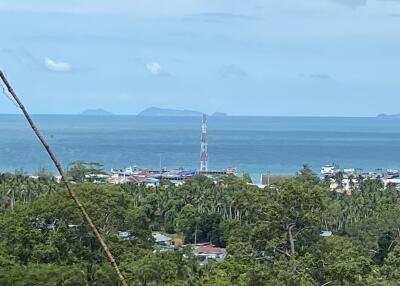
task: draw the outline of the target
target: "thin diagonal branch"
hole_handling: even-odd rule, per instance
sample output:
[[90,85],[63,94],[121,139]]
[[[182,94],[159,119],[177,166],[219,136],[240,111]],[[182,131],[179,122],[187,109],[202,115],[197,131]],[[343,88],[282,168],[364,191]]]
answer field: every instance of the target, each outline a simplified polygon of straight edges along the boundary
[[62,169],[61,165],[52,151],[50,147],[42,135],[30,116],[25,107],[17,96],[13,89],[6,78],[3,72],[0,69],[0,77],[6,87],[8,91],[17,103],[19,107],[22,111],[30,126],[47,152],[57,169],[61,177],[64,184],[67,189],[70,196],[80,211],[84,219],[91,229],[95,235],[97,239],[101,245],[108,259],[111,264],[117,275],[119,280],[123,286],[128,286],[128,285],[117,264],[114,257],[110,251],[106,243],[91,219],[86,210],[77,197],[75,191],[71,187]]

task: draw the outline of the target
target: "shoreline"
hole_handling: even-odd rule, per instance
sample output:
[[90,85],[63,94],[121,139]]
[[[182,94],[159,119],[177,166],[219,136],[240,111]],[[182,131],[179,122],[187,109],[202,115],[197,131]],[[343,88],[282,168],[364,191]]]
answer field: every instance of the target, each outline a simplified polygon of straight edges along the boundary
[[[394,115],[387,115],[383,116],[379,114],[378,115],[362,116],[352,116],[330,115],[329,116],[323,115],[260,115],[240,115],[231,114],[227,115],[221,116],[212,115],[208,117],[212,119],[241,118],[285,118],[320,119],[372,119],[383,120],[387,119],[392,120],[400,120],[400,116]],[[63,116],[73,117],[96,118],[102,118],[125,117],[152,118],[196,118],[194,119],[200,118],[200,116],[190,115],[151,115],[129,114],[114,114],[116,113],[105,115],[88,114],[70,113],[32,113],[31,116],[56,116],[54,117]],[[19,116],[23,117],[23,115],[19,113],[0,113],[0,116]]]

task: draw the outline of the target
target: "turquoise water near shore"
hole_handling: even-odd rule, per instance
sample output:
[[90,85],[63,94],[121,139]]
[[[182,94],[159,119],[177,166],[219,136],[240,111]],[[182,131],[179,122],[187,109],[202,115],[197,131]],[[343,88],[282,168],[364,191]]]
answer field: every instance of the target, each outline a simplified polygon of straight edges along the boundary
[[[232,166],[237,167],[239,173],[246,172],[254,176],[267,172],[283,174],[294,173],[305,163],[310,164],[317,172],[322,165],[333,162],[344,168],[356,167],[371,170],[378,168],[400,168],[400,119],[394,118],[273,117],[210,117],[208,125],[209,145],[209,169],[221,169]],[[95,116],[62,115],[35,115],[33,117],[64,166],[75,160],[95,161],[103,163],[108,169],[133,165],[158,169],[161,155],[163,167],[199,168],[200,118],[192,117]],[[48,157],[21,115],[0,115],[0,171],[13,171],[20,168],[32,173],[40,167],[52,168]]]

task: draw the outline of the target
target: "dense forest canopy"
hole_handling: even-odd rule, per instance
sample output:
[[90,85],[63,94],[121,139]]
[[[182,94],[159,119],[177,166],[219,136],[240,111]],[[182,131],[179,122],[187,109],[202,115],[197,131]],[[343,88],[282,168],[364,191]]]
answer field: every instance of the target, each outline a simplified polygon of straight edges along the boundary
[[[390,186],[385,189],[380,181],[366,180],[350,195],[331,192],[327,183],[320,179],[306,166],[295,175],[263,190],[248,183],[249,179],[231,176],[215,180],[199,175],[179,187],[164,183],[158,187],[149,188],[132,185],[101,185],[89,183],[75,184],[75,189],[109,245],[130,285],[366,285],[397,285],[400,278],[400,222],[399,211],[400,193]],[[0,191],[2,202],[0,221],[0,285],[118,285],[117,280],[93,235],[85,224],[62,186],[46,172],[42,172],[37,178],[33,179],[21,173],[0,175]],[[164,252],[155,250],[152,230],[181,237],[186,245],[196,242],[211,242],[216,246],[226,248],[228,255],[222,263],[212,263],[206,267],[199,265],[188,246],[176,251]],[[131,239],[120,239],[119,231],[129,232]],[[332,232],[333,236],[320,236],[323,231]]]

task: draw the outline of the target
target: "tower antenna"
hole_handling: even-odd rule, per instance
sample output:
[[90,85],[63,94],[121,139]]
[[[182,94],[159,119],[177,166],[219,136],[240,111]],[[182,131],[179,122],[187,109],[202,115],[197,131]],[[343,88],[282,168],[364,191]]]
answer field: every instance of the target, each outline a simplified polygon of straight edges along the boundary
[[201,134],[201,141],[200,166],[200,173],[205,174],[209,173],[208,172],[208,147],[207,128],[207,115],[203,113],[202,117]]

